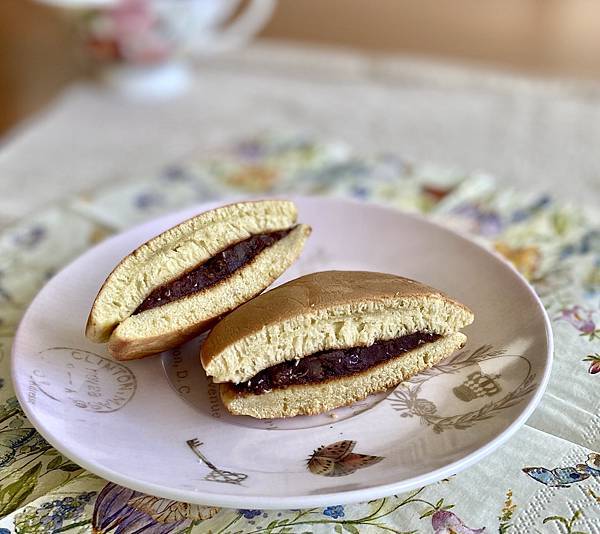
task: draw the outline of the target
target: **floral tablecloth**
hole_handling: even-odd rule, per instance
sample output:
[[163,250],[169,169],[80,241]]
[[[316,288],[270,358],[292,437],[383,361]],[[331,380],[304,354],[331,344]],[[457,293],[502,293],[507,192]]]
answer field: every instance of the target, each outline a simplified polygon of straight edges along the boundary
[[[600,395],[600,224],[597,209],[568,206],[546,194],[526,193],[499,188],[492,177],[482,174],[464,174],[406,161],[394,154],[362,155],[340,143],[317,141],[297,135],[262,134],[209,153],[196,153],[157,171],[154,176],[107,187],[48,208],[0,233],[0,518],[0,534],[15,533],[99,532],[120,534],[186,532],[238,533],[365,532],[432,532],[436,533],[523,532],[600,533]],[[535,287],[553,320],[555,344],[555,362],[549,387],[540,405],[524,427],[501,448],[474,467],[438,483],[404,494],[355,505],[332,505],[321,509],[278,511],[217,509],[158,499],[110,483],[83,470],[55,450],[31,427],[15,399],[10,379],[10,350],[17,323],[33,296],[55,272],[98,241],[132,225],[191,204],[245,192],[253,194],[264,192],[342,195],[387,204],[403,210],[421,212],[449,226],[466,231],[513,262]]]

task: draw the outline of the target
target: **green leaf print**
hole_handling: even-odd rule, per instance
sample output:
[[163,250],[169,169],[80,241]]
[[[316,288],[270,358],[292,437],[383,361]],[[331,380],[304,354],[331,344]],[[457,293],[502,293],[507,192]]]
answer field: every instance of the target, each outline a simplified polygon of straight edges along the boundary
[[17,429],[22,427],[24,423],[24,419],[20,417],[15,417],[9,422],[8,427],[12,429]]
[[72,463],[68,463],[68,464],[63,465],[59,468],[64,471],[71,472],[77,471],[82,469],[81,467],[76,464]]
[[62,462],[63,458],[60,456],[56,456],[56,457],[52,459],[52,461],[48,463],[47,467],[47,471],[51,471],[59,467]]
[[0,405],[0,423],[5,421],[17,414],[21,412],[20,406],[17,401],[16,397],[12,397],[7,399],[4,404]]
[[562,524],[566,530],[566,534],[588,534],[585,532],[577,530],[573,530],[574,524],[577,521],[581,518],[583,514],[580,510],[576,510],[570,519],[568,519],[562,516],[555,515],[547,517],[543,520],[543,524],[550,522],[554,522]]
[[0,517],[10,513],[19,507],[33,491],[36,485],[42,465],[41,461],[27,471],[16,481],[0,489]]

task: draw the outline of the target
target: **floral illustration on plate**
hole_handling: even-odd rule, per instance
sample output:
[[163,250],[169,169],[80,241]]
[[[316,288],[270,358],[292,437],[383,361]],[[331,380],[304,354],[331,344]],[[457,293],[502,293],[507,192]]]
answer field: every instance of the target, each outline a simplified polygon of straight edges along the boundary
[[[431,426],[434,432],[439,433],[449,429],[462,430],[467,429],[479,422],[492,418],[499,412],[514,406],[535,390],[535,375],[532,371],[530,362],[524,356],[512,356],[520,359],[526,364],[527,372],[521,383],[515,388],[496,400],[492,399],[477,409],[449,416],[441,415],[435,402],[421,396],[423,386],[434,377],[442,375],[452,375],[463,369],[494,359],[511,356],[505,354],[505,350],[494,350],[492,346],[484,345],[471,352],[463,351],[423,373],[416,376],[408,382],[397,388],[388,398],[394,410],[398,411],[402,417],[418,416],[421,422]],[[470,373],[461,384],[453,389],[453,395],[466,405],[472,400],[497,396],[502,389],[497,380],[500,376],[484,374],[480,369]]]
[[477,398],[491,397],[500,392],[502,388],[497,381],[500,375],[488,375],[478,370],[469,374],[461,385],[452,389],[455,396],[464,402],[469,402]]
[[521,470],[535,480],[549,487],[558,487],[565,488],[592,477],[600,477],[600,454],[594,453],[590,453],[585,463],[580,463],[572,466],[549,469],[542,467],[526,467]]
[[360,469],[373,465],[383,460],[383,457],[363,454],[359,454],[352,452],[356,445],[356,441],[348,440],[342,440],[326,446],[322,446],[315,450],[308,460],[307,465],[310,472],[317,475],[332,477],[336,477],[349,475]]

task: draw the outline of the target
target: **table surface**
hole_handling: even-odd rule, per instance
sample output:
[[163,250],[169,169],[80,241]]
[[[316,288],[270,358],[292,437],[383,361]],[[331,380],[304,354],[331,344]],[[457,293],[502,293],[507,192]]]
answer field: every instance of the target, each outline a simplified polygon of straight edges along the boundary
[[[287,53],[263,47],[219,63],[203,62],[196,65],[198,75],[193,91],[177,102],[148,105],[128,103],[95,87],[77,87],[64,96],[57,106],[15,135],[0,152],[3,223],[27,215],[0,231],[0,467],[0,534],[69,531],[134,533],[143,527],[154,533],[181,532],[393,532],[478,533],[485,525],[486,531],[600,533],[600,400],[597,394],[600,366],[600,219],[597,211],[599,192],[593,155],[595,87],[523,80],[406,60],[383,60],[298,50]],[[32,298],[50,276],[93,244],[119,230],[190,204],[239,192],[262,193],[299,191],[356,197],[424,214],[467,233],[507,257],[530,280],[548,310],[554,330],[555,362],[548,390],[536,412],[516,435],[484,461],[450,479],[407,494],[361,504],[300,511],[231,510],[189,506],[138,494],[97,478],[61,456],[35,433],[15,402],[10,381],[10,350],[17,323]]]
[[560,80],[535,80],[485,70],[435,63],[413,58],[371,56],[325,49],[263,44],[234,55],[196,61],[192,89],[180,99],[148,103],[133,102],[93,85],[78,85],[65,92],[47,111],[25,123],[8,138],[0,150],[0,226],[48,202],[102,183],[136,178],[193,149],[264,129],[305,131],[342,140],[364,151],[388,150],[419,161],[430,161],[466,171],[484,170],[496,176],[500,183],[530,189],[540,186],[574,201],[600,202],[600,158],[596,157],[600,136],[600,85]]

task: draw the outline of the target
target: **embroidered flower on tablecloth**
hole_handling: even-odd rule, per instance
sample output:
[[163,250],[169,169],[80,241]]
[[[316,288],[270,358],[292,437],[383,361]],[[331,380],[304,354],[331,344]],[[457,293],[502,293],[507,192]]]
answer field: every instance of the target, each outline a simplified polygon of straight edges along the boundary
[[481,206],[476,203],[465,203],[453,209],[451,213],[457,215],[465,220],[470,222],[469,230],[483,236],[490,237],[500,234],[504,228],[504,223],[499,213],[487,207]]
[[109,482],[103,489],[96,500],[92,521],[94,532],[100,534],[116,533],[121,534],[132,534],[144,531],[165,534],[178,530],[184,529],[196,523],[213,517],[220,510],[215,507],[201,506],[155,497],[122,487]]
[[563,320],[567,322],[577,329],[580,333],[580,335],[588,337],[590,341],[596,338],[600,338],[600,331],[594,319],[596,313],[595,310],[587,309],[580,305],[576,305],[570,308],[563,308],[556,320]]
[[467,527],[460,518],[453,513],[447,510],[439,510],[431,516],[433,530],[435,534],[479,534],[485,531],[485,527],[474,529]]
[[133,203],[135,207],[141,210],[147,210],[157,206],[161,204],[163,199],[158,193],[154,192],[142,192],[135,196],[133,200]]
[[344,508],[342,505],[337,505],[333,506],[330,506],[326,507],[323,511],[323,515],[325,515],[335,519],[342,517],[344,517],[345,513]]
[[600,373],[600,353],[595,353],[595,354],[587,356],[587,357],[582,360],[591,362],[588,371],[591,374],[595,374]]
[[243,517],[249,520],[262,514],[262,510],[254,509],[240,509],[239,512]]
[[37,245],[47,236],[47,229],[40,225],[35,225],[19,233],[14,236],[14,242],[17,246],[28,249],[34,248]]
[[507,534],[512,527],[511,521],[516,510],[518,506],[512,501],[513,494],[511,489],[509,489],[506,494],[506,498],[503,504],[502,508],[501,513],[498,518],[499,522],[499,527],[498,534]]
[[266,156],[266,148],[263,142],[258,139],[248,139],[235,144],[232,152],[242,159],[248,161],[256,161]]
[[50,532],[56,532],[62,529],[65,521],[70,523],[79,518],[82,514],[86,505],[97,492],[86,492],[74,497],[70,496],[46,502],[39,507],[28,506],[15,516],[15,532],[18,534],[22,533],[33,534],[42,534]]
[[600,255],[595,261],[588,272],[583,281],[583,288],[585,292],[586,297],[590,299],[594,298],[600,294]]
[[536,276],[539,266],[541,258],[541,254],[538,248],[534,246],[512,247],[501,241],[497,241],[494,246],[495,250],[511,262],[523,276],[529,280],[533,280]]
[[436,204],[440,202],[450,194],[451,194],[455,187],[443,187],[435,185],[427,184],[423,184],[421,187],[422,194],[432,202]]
[[[585,308],[580,305],[576,305],[569,308],[564,308],[555,320],[562,320],[567,322],[579,331],[581,336],[587,337],[589,341],[600,339],[600,328],[595,319],[596,311],[591,309]],[[591,362],[588,371],[591,374],[596,374],[600,372],[600,353],[594,353],[586,356],[582,361],[587,362]]]
[[523,221],[527,219],[536,213],[544,209],[549,207],[552,203],[552,198],[548,195],[542,195],[531,204],[523,208],[520,208],[516,210],[511,214],[510,219],[512,223],[518,223]]
[[173,182],[184,181],[188,179],[188,175],[184,167],[180,165],[172,164],[164,168],[161,172],[160,178],[164,180],[169,182]]
[[227,184],[232,187],[251,192],[259,192],[268,191],[274,188],[280,177],[279,171],[265,164],[249,164],[239,168],[227,175],[223,177]]

